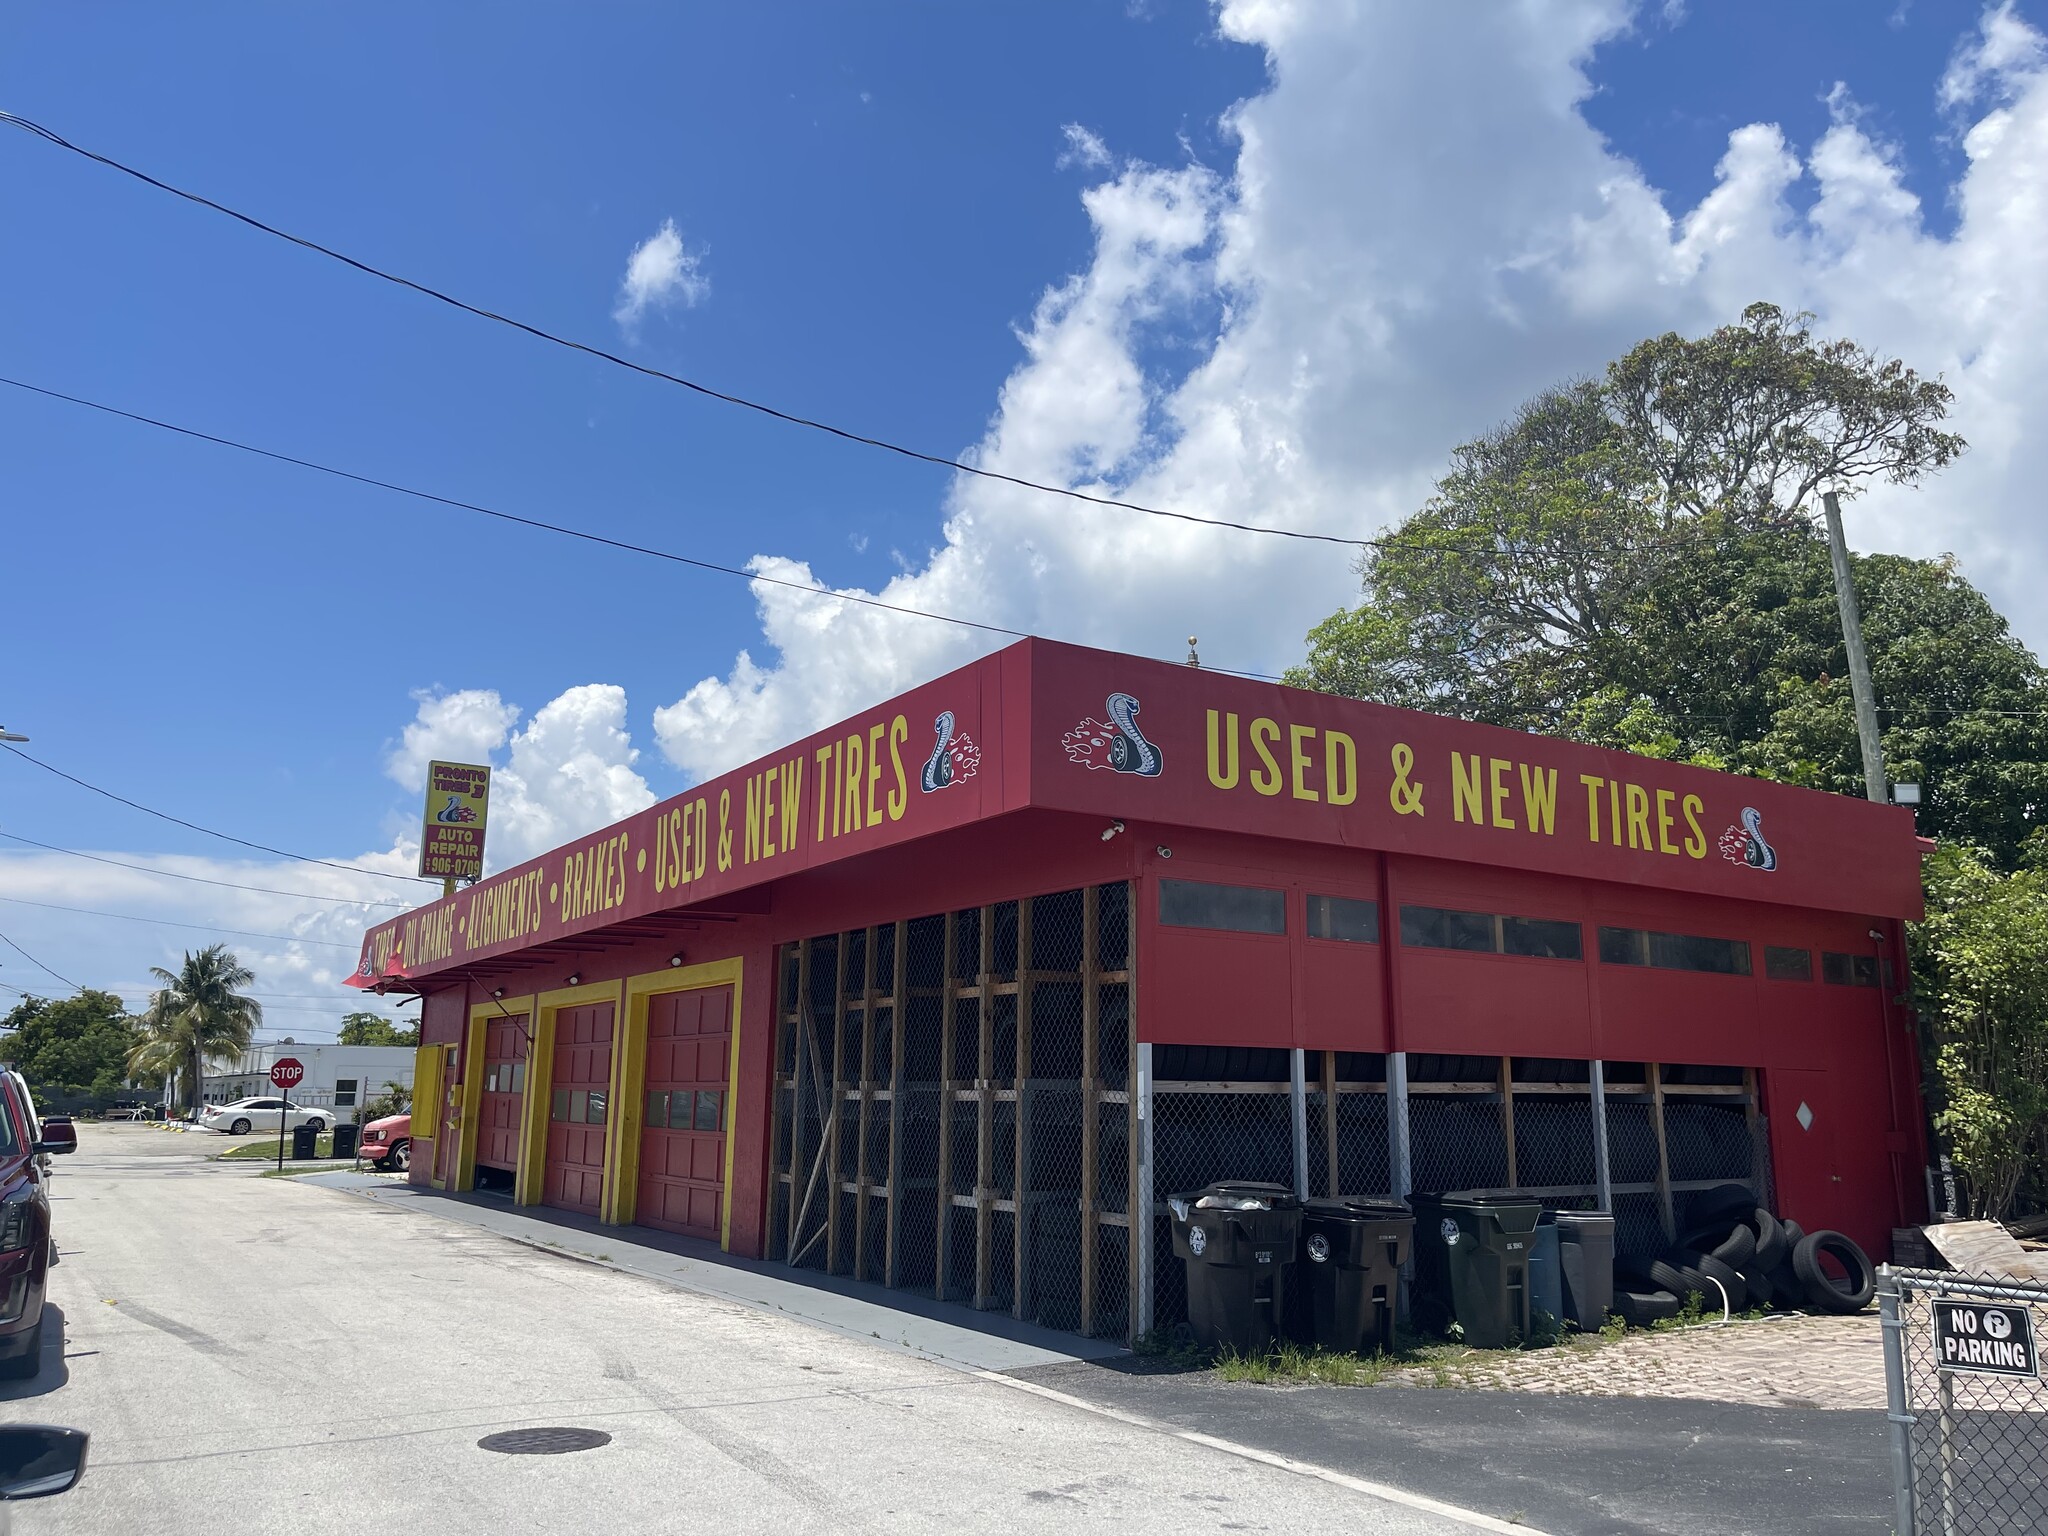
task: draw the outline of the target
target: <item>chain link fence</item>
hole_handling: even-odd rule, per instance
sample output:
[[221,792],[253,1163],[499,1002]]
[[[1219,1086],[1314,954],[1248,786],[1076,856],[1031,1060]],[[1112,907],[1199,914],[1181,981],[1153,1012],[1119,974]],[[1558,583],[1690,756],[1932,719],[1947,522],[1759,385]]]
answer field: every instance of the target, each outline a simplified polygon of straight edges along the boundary
[[2048,1284],[2032,1279],[1885,1268],[1877,1282],[1884,1338],[1897,1536],[2011,1536],[2048,1531],[2048,1391],[2040,1377],[2040,1348],[2048,1333]]
[[1129,888],[1123,883],[1059,892],[809,939],[783,948],[778,967],[769,1254],[794,1266],[931,1295],[1064,1330],[1122,1337],[1129,1329],[1133,1280],[1129,1228],[1132,1039]]

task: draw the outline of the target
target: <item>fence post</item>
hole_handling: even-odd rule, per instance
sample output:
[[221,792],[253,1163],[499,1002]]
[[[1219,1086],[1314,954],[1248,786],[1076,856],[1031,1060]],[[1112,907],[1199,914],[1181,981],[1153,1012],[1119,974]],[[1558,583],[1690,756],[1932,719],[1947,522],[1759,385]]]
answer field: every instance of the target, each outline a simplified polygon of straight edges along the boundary
[[1915,1420],[1908,1410],[1904,1368],[1900,1283],[1888,1265],[1879,1267],[1877,1289],[1886,1378],[1887,1412],[1895,1502],[1895,1536],[1915,1536],[1916,1520],[1910,1429]]
[[1389,1148],[1389,1191],[1395,1198],[1406,1199],[1412,1191],[1406,1052],[1392,1052],[1386,1056],[1386,1093]]
[[1594,1058],[1589,1065],[1593,1144],[1599,1211],[1612,1215],[1613,1211],[1612,1184],[1607,1125],[1605,1115],[1604,1061]]
[[1134,1339],[1150,1332],[1154,1325],[1153,1228],[1154,1180],[1153,1170],[1152,1091],[1153,1077],[1152,1046],[1148,1041],[1137,1044],[1135,1086],[1138,1130],[1137,1179],[1127,1202],[1138,1292],[1132,1310]]
[[1292,1135],[1293,1182],[1297,1198],[1305,1201],[1310,1194],[1307,1143],[1305,1050],[1296,1046],[1290,1052],[1290,1112]]

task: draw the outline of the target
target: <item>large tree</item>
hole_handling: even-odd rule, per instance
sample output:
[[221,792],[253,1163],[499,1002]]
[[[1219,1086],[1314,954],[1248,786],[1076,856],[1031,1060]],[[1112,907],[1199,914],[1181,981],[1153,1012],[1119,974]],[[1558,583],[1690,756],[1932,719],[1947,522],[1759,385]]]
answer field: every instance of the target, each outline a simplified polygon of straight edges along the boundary
[[338,1044],[354,1046],[417,1046],[419,1042],[418,1028],[401,1029],[385,1016],[373,1012],[361,1011],[348,1013],[343,1017],[338,1034]]
[[128,1076],[128,1059],[139,1038],[139,1029],[118,996],[88,988],[64,1000],[26,997],[0,1022],[0,1052],[13,1061],[32,1088],[66,1094],[112,1095],[120,1090]]
[[[1458,449],[1434,496],[1361,562],[1366,599],[1311,631],[1309,660],[1290,679],[1307,686],[1853,793],[1863,783],[1827,546],[1812,522],[1816,492],[1879,479],[1911,485],[1961,452],[1962,439],[1940,430],[1948,391],[1895,361],[1812,336],[1809,321],[1758,304],[1736,324],[1695,342],[1670,335],[1642,343],[1596,379],[1549,390],[1494,432]],[[2048,805],[2048,675],[1952,563],[1879,556],[1853,560],[1891,777],[1925,785],[1923,826],[1986,847],[2008,868]]]
[[136,1072],[177,1072],[183,1077],[184,1103],[191,1108],[199,1104],[206,1065],[235,1057],[246,1051],[262,1018],[262,1005],[245,992],[256,976],[223,944],[187,953],[177,973],[155,966],[151,973],[161,983],[143,1017],[144,1034],[130,1061]]
[[2021,1195],[2048,1199],[2048,867],[2048,840],[2037,834],[2020,871],[2003,875],[1979,849],[1946,844],[1927,859],[1928,916],[1912,933],[1916,1001],[1931,1033],[1929,1094],[1936,1124],[1966,1180],[1970,1214],[1996,1219],[2006,1216]]

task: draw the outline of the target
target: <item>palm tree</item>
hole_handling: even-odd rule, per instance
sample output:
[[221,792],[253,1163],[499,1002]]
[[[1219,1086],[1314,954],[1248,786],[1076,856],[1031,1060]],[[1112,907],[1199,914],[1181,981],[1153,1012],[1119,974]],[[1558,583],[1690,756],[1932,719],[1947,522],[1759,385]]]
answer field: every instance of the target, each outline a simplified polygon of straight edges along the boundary
[[143,1017],[144,1038],[130,1057],[130,1069],[139,1074],[181,1072],[184,1078],[186,1106],[196,1110],[201,1098],[201,1083],[207,1063],[245,1053],[262,1018],[262,1005],[242,992],[257,978],[225,945],[213,945],[196,953],[187,951],[177,973],[156,966],[151,974],[164,985],[154,993]]

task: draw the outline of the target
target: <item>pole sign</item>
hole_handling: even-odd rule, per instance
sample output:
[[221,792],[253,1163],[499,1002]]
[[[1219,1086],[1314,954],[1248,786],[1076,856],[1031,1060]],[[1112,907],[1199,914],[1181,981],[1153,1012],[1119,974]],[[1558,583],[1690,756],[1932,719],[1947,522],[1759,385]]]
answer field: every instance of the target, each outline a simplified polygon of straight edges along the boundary
[[1937,1300],[1933,1302],[1938,1367],[1940,1371],[2040,1379],[2040,1363],[2029,1310],[2020,1305]]
[[270,1071],[270,1077],[274,1087],[286,1092],[299,1085],[304,1076],[304,1066],[297,1058],[285,1057],[277,1059]]
[[477,881],[482,877],[491,769],[487,766],[434,761],[429,764],[422,827],[419,874],[432,879]]

